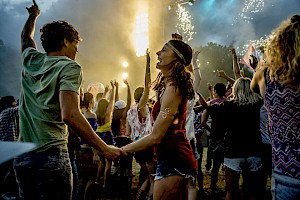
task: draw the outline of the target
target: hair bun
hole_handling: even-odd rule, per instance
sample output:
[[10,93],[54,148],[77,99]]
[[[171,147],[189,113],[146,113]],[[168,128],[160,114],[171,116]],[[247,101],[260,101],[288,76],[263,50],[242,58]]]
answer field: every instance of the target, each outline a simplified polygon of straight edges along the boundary
[[293,17],[292,15],[291,22],[294,23],[300,23],[300,16],[298,15],[294,15]]

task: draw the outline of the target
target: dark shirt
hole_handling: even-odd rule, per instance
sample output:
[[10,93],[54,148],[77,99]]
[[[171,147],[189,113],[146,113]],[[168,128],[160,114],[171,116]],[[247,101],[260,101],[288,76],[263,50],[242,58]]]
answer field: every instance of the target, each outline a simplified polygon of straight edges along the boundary
[[260,122],[260,109],[262,105],[262,101],[252,104],[243,105],[239,105],[233,101],[226,101],[219,105],[212,105],[207,108],[213,112],[220,112],[220,115],[224,116],[225,140],[224,139],[225,151],[225,157],[230,158],[239,158],[255,156],[260,156],[261,148]]

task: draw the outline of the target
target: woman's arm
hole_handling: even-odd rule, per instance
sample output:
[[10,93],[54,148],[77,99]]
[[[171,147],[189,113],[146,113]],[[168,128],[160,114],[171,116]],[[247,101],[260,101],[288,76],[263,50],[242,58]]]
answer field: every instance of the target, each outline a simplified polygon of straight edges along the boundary
[[114,84],[115,86],[115,101],[116,103],[119,99],[119,93],[118,92],[119,88],[119,84],[116,80]]
[[250,86],[251,90],[254,92],[259,93],[262,97],[263,99],[264,97],[266,92],[266,88],[265,81],[264,73],[266,69],[267,68],[257,68],[257,69],[251,81]]
[[240,71],[240,66],[239,68],[238,60],[235,49],[234,48],[230,50],[231,54],[232,54],[233,64],[233,70],[235,77],[235,79],[237,79],[241,77],[242,77],[242,75]]
[[115,82],[113,81],[109,82],[111,83],[112,89],[111,88],[109,99],[108,98],[109,103],[106,111],[105,122],[106,123],[110,121],[111,121],[114,108],[115,100]]
[[194,110],[198,112],[200,112],[207,108],[207,103],[204,98],[201,94],[197,92],[198,96],[199,96],[199,100],[198,101],[200,105],[201,106],[198,106],[194,107]]
[[147,112],[146,109],[147,109],[146,105],[148,101],[149,97],[149,86],[151,81],[150,70],[150,54],[147,48],[146,55],[146,60],[147,58],[146,64],[145,81],[145,87],[142,96],[139,101],[138,105],[138,110],[139,110],[143,111],[141,113],[143,117],[145,117]]
[[207,83],[208,91],[209,91],[210,99],[211,99],[215,98],[213,96],[213,90],[212,92],[213,88],[211,83]]
[[200,52],[199,51],[195,51],[193,55],[193,64],[194,76],[194,80],[193,87],[195,92],[199,92],[200,87],[201,79],[200,64],[197,63],[197,59]]
[[223,78],[232,84],[234,84],[235,80],[227,75],[223,70],[217,70],[217,76]]
[[122,118],[125,119],[127,118],[127,113],[130,108],[131,104],[131,92],[129,84],[127,80],[124,80],[125,85],[126,83],[127,89],[127,103],[125,108],[122,114]]
[[156,144],[159,144],[164,136],[164,135],[168,129],[174,118],[174,116],[177,112],[182,99],[179,93],[179,89],[174,86],[168,86],[165,91],[162,97],[161,102],[161,108],[159,113],[154,123],[153,131],[149,134],[137,141],[127,145],[122,148],[124,152],[134,152],[139,151],[150,148],[152,146]]

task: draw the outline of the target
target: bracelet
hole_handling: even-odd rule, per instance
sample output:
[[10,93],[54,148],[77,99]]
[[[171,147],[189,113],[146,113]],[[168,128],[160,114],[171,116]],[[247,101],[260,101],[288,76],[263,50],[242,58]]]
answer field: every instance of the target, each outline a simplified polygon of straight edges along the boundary
[[194,70],[199,69],[201,68],[198,67],[196,68],[194,68]]

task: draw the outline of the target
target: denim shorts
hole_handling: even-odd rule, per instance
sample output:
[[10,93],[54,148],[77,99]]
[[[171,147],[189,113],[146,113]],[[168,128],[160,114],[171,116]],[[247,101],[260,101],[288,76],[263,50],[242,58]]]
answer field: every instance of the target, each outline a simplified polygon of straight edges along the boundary
[[157,164],[155,177],[154,181],[159,180],[166,177],[176,175],[184,176],[187,179],[195,179],[197,172],[197,170],[193,170],[184,168],[175,167],[171,162],[165,161],[157,161]]
[[41,153],[27,153],[17,157],[14,160],[14,168],[16,176],[16,180],[19,187],[19,195],[20,199],[39,199],[43,200],[50,199],[70,199],[72,194],[72,170],[68,152],[67,149],[50,148],[52,149],[48,151]]
[[247,157],[245,158],[224,158],[224,165],[229,168],[235,171],[241,172],[246,170],[247,171],[255,172],[259,170],[262,166],[261,159],[261,157]]
[[274,170],[273,168],[271,183],[271,191],[273,199],[274,200],[289,200],[300,199],[300,181],[299,179],[284,175],[282,172],[275,168]]

